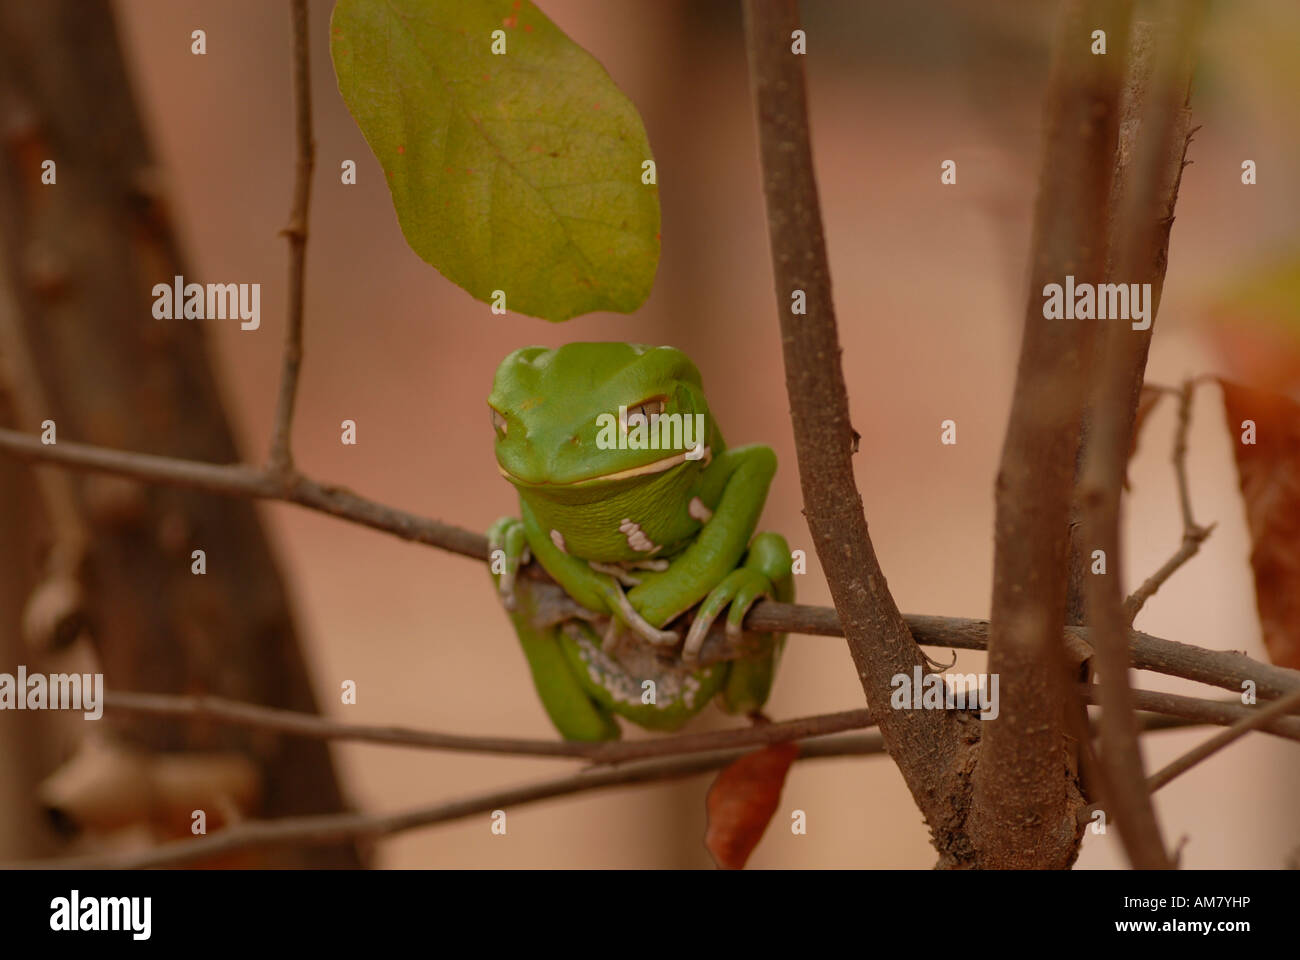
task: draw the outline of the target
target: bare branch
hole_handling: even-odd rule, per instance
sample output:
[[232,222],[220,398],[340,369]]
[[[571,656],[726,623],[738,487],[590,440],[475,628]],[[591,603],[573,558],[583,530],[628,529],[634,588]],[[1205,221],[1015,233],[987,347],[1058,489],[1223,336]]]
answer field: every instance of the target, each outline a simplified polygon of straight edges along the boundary
[[288,225],[282,232],[288,239],[290,250],[288,309],[282,371],[269,458],[269,470],[286,479],[293,468],[291,432],[299,376],[303,353],[302,342],[305,282],[305,262],[311,182],[315,148],[312,131],[310,84],[308,20],[306,0],[291,0],[291,15],[293,32],[293,89],[296,112],[296,138],[297,150],[293,201]]
[[[362,742],[426,749],[587,760],[594,765],[611,765],[630,761],[771,744],[813,738],[874,725],[866,711],[847,711],[752,727],[627,742],[594,744],[565,741],[451,735],[402,727],[338,723],[310,714],[267,708],[219,698],[116,692],[106,695],[105,709],[239,725],[286,735],[328,740]],[[1145,690],[1134,690],[1135,703],[1139,709],[1139,727],[1145,731],[1204,724],[1229,726],[1260,713],[1235,701],[1216,701]],[[1263,718],[1257,723],[1265,732],[1300,742],[1300,718]],[[1091,683],[1079,687],[1084,701],[1095,704],[1100,700],[1099,687]]]
[[108,710],[221,722],[312,739],[351,741],[463,752],[585,759],[594,764],[614,764],[632,760],[767,745],[874,726],[867,710],[854,710],[742,728],[633,741],[597,743],[459,735],[397,727],[343,723],[308,714],[259,706],[221,698],[125,692],[108,692],[104,704]]
[[[1071,818],[1082,799],[1070,775],[1064,721],[1073,695],[1061,648],[1069,579],[1070,513],[1095,322],[1044,317],[1043,290],[1073,274],[1079,282],[1098,283],[1103,276],[1107,204],[1116,144],[1122,71],[1132,10],[1130,0],[1068,0],[1063,6],[1044,109],[1045,133],[1035,212],[1030,279],[1015,390],[996,485],[995,559],[988,671],[1002,677],[1002,714],[983,731],[969,828],[983,867],[1064,869],[1075,860],[1080,837]],[[1091,56],[1087,40],[1094,29],[1103,29],[1112,52],[1106,56]]]
[[[244,465],[221,465],[117,450],[66,441],[44,446],[38,438],[0,428],[0,450],[26,461],[56,463],[72,469],[126,476],[145,482],[195,489],[217,495],[288,502],[480,561],[488,559],[487,539],[480,534],[403,511],[361,497],[345,489],[295,475],[294,485],[287,491],[265,471]],[[1210,650],[1129,630],[1129,649],[1132,666],[1240,692],[1244,681],[1256,682],[1261,696],[1274,698],[1300,686],[1300,672],[1266,663],[1229,650]],[[743,621],[747,630],[835,637],[843,635],[835,609],[760,600]],[[977,619],[905,614],[904,619],[916,643],[928,646],[981,650],[988,648],[989,622]],[[715,626],[702,652],[702,662],[715,662],[735,655],[722,627]],[[1076,648],[1078,660],[1091,655],[1086,628],[1070,626],[1063,629],[1066,645]],[[542,580],[548,579],[536,563],[527,565],[520,574]],[[564,603],[566,596],[558,586],[548,585],[556,591],[555,603]]]
[[[1216,701],[1160,692],[1138,689],[1133,691],[1134,702],[1139,711],[1139,725],[1143,731],[1153,729],[1152,716],[1178,718],[1189,722],[1229,726],[1244,718],[1256,716],[1259,710],[1244,705],[1239,701]],[[1300,717],[1264,720],[1263,731],[1287,739],[1300,741]],[[1089,703],[1096,704],[1100,702],[1100,688],[1095,684],[1083,684],[1080,691]]]
[[1190,428],[1193,395],[1198,380],[1190,377],[1175,394],[1179,397],[1178,418],[1172,457],[1178,487],[1183,526],[1183,537],[1179,548],[1168,560],[1127,598],[1124,605],[1124,613],[1127,623],[1131,625],[1147,600],[1184,564],[1198,553],[1200,546],[1216,526],[1201,527],[1195,523],[1192,515],[1186,462],[1188,446],[1187,439]]
[[1300,708],[1300,691],[1295,691],[1288,695],[1250,712],[1248,716],[1243,717],[1226,730],[1222,731],[1164,767],[1150,777],[1147,784],[1149,791],[1155,791],[1194,766],[1230,744],[1251,730],[1258,729]]
[[1123,143],[1132,139],[1131,160],[1116,179],[1107,280],[1121,284],[1148,283],[1147,325],[1134,327],[1127,316],[1109,318],[1100,374],[1095,383],[1088,450],[1079,492],[1088,548],[1103,554],[1108,569],[1087,581],[1087,615],[1101,683],[1101,763],[1104,799],[1113,814],[1130,863],[1141,869],[1168,869],[1174,866],[1165,848],[1146,783],[1138,737],[1134,701],[1128,677],[1127,618],[1121,590],[1120,505],[1140,388],[1167,257],[1168,233],[1186,151],[1189,125],[1186,107],[1194,40],[1199,22],[1199,4],[1193,4],[1160,28],[1143,28],[1135,33],[1133,70]]
[[[942,857],[951,861],[961,856],[950,847],[960,833],[963,805],[953,800],[963,790],[957,779],[958,725],[967,721],[946,711],[891,710],[892,676],[909,674],[924,662],[894,601],[874,551],[851,460],[857,444],[849,414],[818,193],[812,159],[803,58],[790,52],[791,33],[799,27],[798,8],[792,0],[746,0],[743,7],[751,87],[755,105],[777,307],[805,515],[869,706],[916,801],[925,816]],[[806,312],[794,315],[791,298],[802,292]]]
[[60,440],[57,444],[43,445],[38,438],[0,428],[0,449],[26,461],[59,463],[73,469],[105,473],[228,496],[285,501],[338,517],[412,541],[419,542],[485,561],[488,555],[486,539],[478,534],[388,507],[361,497],[344,488],[322,484],[295,473],[288,488],[276,476],[264,470],[240,464],[222,465],[116,450]]
[[[390,814],[347,814],[285,818],[280,820],[242,823],[200,838],[180,840],[140,852],[29,862],[12,866],[41,869],[135,869],[174,866],[250,848],[272,845],[324,845],[347,839],[383,837],[410,830],[539,801],[604,788],[676,779],[721,769],[746,752],[742,749],[675,757],[582,771],[571,775],[481,795]],[[879,754],[885,750],[879,733],[832,738],[820,743],[801,745],[799,760]]]
[[[745,748],[688,755],[665,757],[617,766],[591,767],[564,777],[393,814],[346,814],[245,822],[201,838],[180,840],[143,851],[37,861],[8,865],[0,865],[0,869],[139,869],[175,866],[211,858],[244,849],[274,845],[320,846],[344,839],[378,838],[492,811],[605,788],[671,780],[718,770],[744,754]],[[887,752],[881,733],[840,736],[800,744],[799,760],[878,755]],[[1155,731],[1185,726],[1185,721],[1151,715],[1143,718],[1145,728]]]
[[[626,742],[597,743],[457,735],[386,725],[367,725],[337,722],[311,714],[264,707],[223,698],[113,691],[106,694],[104,706],[107,710],[231,724],[287,735],[326,740],[362,742],[425,749],[588,760],[594,764],[613,764],[627,761],[793,741],[874,726],[868,711],[858,710],[808,717],[750,727]],[[1138,707],[1152,715],[1163,714],[1190,722],[1230,725],[1255,712],[1235,702],[1222,702],[1148,691],[1134,691]],[[1272,720],[1267,731],[1300,741],[1300,720]],[[1099,697],[1097,687],[1088,683],[1081,688],[1085,700],[1096,703]],[[1148,720],[1142,729],[1153,728]]]
[[[1300,740],[1300,718],[1284,716],[1300,707],[1300,689],[1263,707],[1251,708],[1235,703],[1225,703],[1210,707],[1188,698],[1135,690],[1135,701],[1140,707],[1149,708],[1153,702],[1169,708],[1171,713],[1190,718],[1195,714],[1216,723],[1222,722],[1215,716],[1221,714],[1235,717],[1229,727],[1170,763],[1147,779],[1146,786],[1149,793],[1153,793],[1183,773],[1252,730],[1259,729],[1295,740]],[[1086,823],[1097,809],[1103,809],[1105,804],[1094,804],[1078,812],[1078,823]],[[1149,715],[1139,714],[1139,722],[1144,730],[1150,728]]]

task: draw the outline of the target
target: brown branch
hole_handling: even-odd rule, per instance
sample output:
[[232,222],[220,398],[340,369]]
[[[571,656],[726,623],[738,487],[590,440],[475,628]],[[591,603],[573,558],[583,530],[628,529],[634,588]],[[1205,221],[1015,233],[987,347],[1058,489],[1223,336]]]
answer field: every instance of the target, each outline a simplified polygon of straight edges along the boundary
[[[955,862],[964,855],[953,849],[960,832],[956,754],[959,724],[969,722],[946,711],[891,710],[892,676],[909,675],[923,660],[894,601],[874,551],[853,470],[856,435],[851,424],[811,147],[803,58],[791,52],[791,35],[800,26],[795,0],[746,0],[743,10],[751,87],[755,106],[777,306],[805,517],[869,705],[896,763],[928,823],[942,859]],[[805,312],[796,315],[791,301],[797,290],[803,293]]]
[[[589,767],[573,775],[393,814],[347,814],[246,822],[198,839],[185,839],[137,852],[35,861],[0,866],[0,869],[140,869],[177,866],[254,847],[273,845],[324,845],[344,839],[376,838],[567,795],[607,788],[676,779],[718,770],[748,751],[741,748],[682,756],[669,756],[617,766]],[[799,744],[799,760],[879,755],[887,751],[879,732],[842,736]],[[1151,715],[1143,717],[1145,728],[1154,731],[1188,726],[1187,721]]]
[[[1146,780],[1146,790],[1152,793],[1250,731],[1258,729],[1294,740],[1300,740],[1300,718],[1284,716],[1300,707],[1300,689],[1261,708],[1250,708],[1234,703],[1225,703],[1210,707],[1183,697],[1166,694],[1156,694],[1146,691],[1135,691],[1135,701],[1145,708],[1150,702],[1158,701],[1177,715],[1187,717],[1197,714],[1205,718],[1222,713],[1236,718],[1222,731],[1162,768]],[[1078,812],[1078,823],[1086,823],[1097,809],[1104,809],[1104,804],[1094,804]],[[1138,714],[1143,729],[1149,729],[1149,715]],[[1208,722],[1223,722],[1216,718]]]
[[[0,387],[8,384],[15,414],[15,424],[22,429],[40,432],[42,421],[55,416],[55,408],[40,377],[39,367],[20,318],[20,307],[5,270],[0,270]],[[63,579],[71,585],[79,582],[90,537],[84,515],[71,477],[62,471],[38,470],[34,479],[52,532],[53,543],[45,565],[47,575],[52,579]]]
[[[1134,693],[1134,703],[1144,710],[1158,709],[1158,714],[1138,713],[1138,723],[1144,732],[1153,729],[1152,715],[1168,719],[1178,717],[1194,722],[1215,723],[1228,728],[1147,778],[1147,791],[1153,793],[1212,754],[1219,751],[1250,730],[1259,730],[1291,740],[1300,741],[1300,717],[1282,717],[1300,704],[1300,691],[1271,703],[1265,710],[1253,709],[1236,702],[1214,702],[1179,696],[1174,693],[1159,693],[1137,689]],[[1096,811],[1105,808],[1105,804],[1093,804],[1078,811],[1078,823],[1087,823]],[[1084,684],[1084,693],[1095,702],[1101,698],[1091,684]]]
[[1200,546],[1213,530],[1215,525],[1203,527],[1196,524],[1192,515],[1186,462],[1193,396],[1198,380],[1190,377],[1175,393],[1178,397],[1178,418],[1172,457],[1177,483],[1183,526],[1183,534],[1180,546],[1170,558],[1126,599],[1124,606],[1125,619],[1131,625],[1147,600],[1183,565],[1198,553]]
[[[1069,774],[1065,721],[1072,694],[1061,648],[1069,575],[1069,524],[1079,437],[1095,322],[1044,317],[1044,291],[1047,284],[1065,284],[1067,275],[1096,284],[1103,276],[1107,204],[1116,145],[1121,81],[1131,13],[1129,0],[1067,0],[1063,7],[1045,106],[1045,137],[1035,214],[1030,281],[1015,391],[996,484],[995,558],[988,670],[1002,678],[1001,715],[984,730],[969,827],[982,867],[1063,868],[1073,863],[1081,836],[1072,821],[1081,797]],[[1086,41],[1094,29],[1105,29],[1110,54],[1093,56]]]
[[[376,838],[535,802],[598,789],[682,778],[723,768],[746,751],[730,750],[689,756],[658,759],[619,766],[584,770],[574,774],[477,796],[389,814],[349,814],[288,818],[272,821],[248,821],[201,838],[180,840],[139,852],[29,862],[12,866],[41,869],[135,869],[174,866],[250,848],[271,845],[323,845],[345,839]],[[831,738],[824,742],[801,745],[799,760],[880,754],[885,748],[879,733]]]
[[780,743],[874,726],[867,710],[854,710],[742,728],[633,741],[600,743],[457,735],[408,728],[344,723],[309,714],[264,707],[221,698],[109,691],[104,697],[106,710],[219,722],[314,739],[361,742],[463,752],[584,759],[595,764],[614,764],[626,761]]
[[26,461],[59,463],[72,469],[98,472],[227,496],[284,501],[341,518],[409,540],[433,546],[485,561],[488,555],[486,539],[478,534],[376,503],[341,487],[323,484],[294,473],[288,485],[268,470],[240,464],[221,465],[110,449],[60,440],[56,445],[42,445],[38,439],[12,430],[0,429],[0,449]]
[[1165,848],[1144,773],[1128,668],[1127,636],[1130,623],[1121,591],[1120,506],[1137,405],[1167,257],[1168,233],[1187,146],[1188,124],[1186,105],[1191,73],[1191,55],[1199,13],[1195,4],[1188,15],[1176,17],[1161,30],[1144,28],[1135,34],[1133,86],[1139,92],[1126,103],[1133,158],[1115,182],[1117,216],[1113,217],[1107,281],[1149,284],[1147,328],[1134,328],[1128,317],[1109,318],[1101,371],[1094,388],[1088,452],[1079,491],[1087,546],[1105,557],[1106,572],[1087,579],[1087,616],[1101,684],[1101,761],[1104,800],[1113,813],[1127,855],[1134,868],[1167,870],[1175,865]]
[[[751,727],[634,741],[599,744],[533,739],[463,736],[394,726],[341,723],[310,714],[276,709],[214,697],[114,692],[106,694],[106,710],[233,724],[285,735],[325,740],[363,742],[413,748],[585,760],[600,765],[808,739],[873,725],[867,711],[855,710]],[[1260,713],[1235,701],[1216,701],[1146,690],[1133,691],[1141,730],[1148,731],[1204,724],[1229,726]],[[1273,735],[1300,742],[1300,718],[1262,718],[1257,725]],[[1100,701],[1099,686],[1085,683],[1079,688],[1083,701],[1095,704]]]
[[[1190,723],[1231,726],[1243,718],[1255,716],[1258,710],[1245,706],[1239,701],[1217,701],[1147,690],[1132,690],[1135,704],[1139,711],[1139,726],[1144,732],[1153,728],[1152,717],[1176,718]],[[1300,717],[1264,720],[1263,731],[1285,739],[1300,741]],[[1100,690],[1097,684],[1082,684],[1079,689],[1085,701],[1094,704],[1100,703]]]
[[[106,710],[232,724],[275,733],[324,740],[360,742],[425,749],[588,760],[594,764],[612,764],[638,760],[802,740],[875,725],[866,710],[855,710],[741,728],[626,742],[600,743],[456,735],[387,725],[369,725],[338,722],[314,715],[211,697],[109,691],[104,699]],[[1141,728],[1155,729],[1154,715],[1166,715],[1190,723],[1230,725],[1255,712],[1235,702],[1222,702],[1149,691],[1135,691],[1138,707],[1148,712]],[[1289,739],[1300,740],[1300,720],[1272,720],[1267,731]],[[1089,683],[1081,689],[1086,701],[1097,703],[1098,689]]]
[[291,16],[293,32],[293,92],[296,109],[296,137],[297,149],[294,191],[289,223],[282,232],[288,239],[290,250],[288,309],[282,369],[268,469],[287,479],[293,468],[291,433],[298,382],[303,354],[302,340],[304,308],[305,262],[311,182],[315,148],[312,131],[310,84],[308,16],[306,0],[291,0]]
[[[46,446],[35,437],[0,428],[0,450],[25,461],[56,463],[72,469],[124,476],[145,482],[194,489],[218,495],[286,502],[484,562],[488,556],[487,540],[482,535],[371,501],[342,488],[325,485],[298,475],[289,491],[264,470],[244,465],[221,465],[110,449],[67,441]],[[1300,672],[1262,662],[1233,651],[1211,650],[1130,630],[1129,649],[1133,667],[1189,679],[1239,692],[1244,681],[1257,683],[1261,696],[1277,697],[1300,685]],[[835,609],[762,600],[754,605],[744,622],[746,630],[834,637],[844,636]],[[905,613],[904,619],[916,643],[928,646],[976,650],[987,649],[990,625],[986,620]],[[721,626],[711,632],[701,658],[706,663],[734,656]],[[1066,645],[1075,647],[1077,660],[1091,655],[1086,628],[1070,626],[1064,629]],[[534,563],[525,567],[521,574],[544,580],[545,573]],[[563,603],[566,596],[558,586],[544,584],[555,591],[554,603]]]
[[1227,729],[1217,734],[1173,761],[1152,775],[1147,782],[1148,790],[1155,791],[1252,730],[1265,727],[1271,721],[1276,722],[1286,714],[1300,708],[1300,691],[1295,691],[1288,695],[1250,712]]

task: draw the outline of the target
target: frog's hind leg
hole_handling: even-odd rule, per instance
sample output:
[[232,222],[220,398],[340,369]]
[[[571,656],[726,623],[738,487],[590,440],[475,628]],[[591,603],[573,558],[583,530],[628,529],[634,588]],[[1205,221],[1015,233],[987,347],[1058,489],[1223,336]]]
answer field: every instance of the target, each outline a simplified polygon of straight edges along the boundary
[[562,646],[562,623],[546,627],[534,626],[532,614],[534,610],[531,591],[522,585],[517,585],[517,605],[510,615],[530,669],[535,688],[552,723],[566,740],[595,741],[619,739],[620,728],[610,712],[590,697],[575,674]]

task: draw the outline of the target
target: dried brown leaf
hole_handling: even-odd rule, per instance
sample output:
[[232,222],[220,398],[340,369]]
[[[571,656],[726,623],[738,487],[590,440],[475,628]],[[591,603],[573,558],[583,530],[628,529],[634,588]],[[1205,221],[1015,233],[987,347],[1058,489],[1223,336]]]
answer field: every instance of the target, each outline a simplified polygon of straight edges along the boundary
[[768,746],[740,757],[721,772],[709,790],[707,800],[708,824],[704,843],[718,866],[724,869],[742,869],[757,845],[777,808],[789,768],[800,752],[796,743],[781,743]]
[[[1257,606],[1269,659],[1278,665],[1300,669],[1300,405],[1284,396],[1258,391],[1221,379],[1227,423],[1233,446],[1252,546],[1251,557]],[[1246,420],[1254,424],[1254,443],[1242,442],[1247,432]]]

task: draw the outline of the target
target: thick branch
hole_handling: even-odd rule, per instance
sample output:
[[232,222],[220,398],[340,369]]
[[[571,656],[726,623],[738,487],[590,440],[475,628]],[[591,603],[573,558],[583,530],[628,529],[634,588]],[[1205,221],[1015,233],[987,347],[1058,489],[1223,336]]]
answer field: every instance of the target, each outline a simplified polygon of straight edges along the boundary
[[[1044,317],[1045,286],[1064,283],[1070,274],[1079,282],[1099,283],[1104,269],[1106,214],[1116,141],[1121,72],[1131,13],[1129,0],[1066,0],[1045,105],[1045,138],[1035,215],[1030,284],[1015,390],[996,486],[995,556],[989,670],[1003,679],[1000,718],[986,725],[976,774],[970,831],[979,853],[978,864],[988,867],[1066,867],[1075,860],[1080,834],[1073,826],[1073,808],[1081,801],[1069,774],[1063,711],[1071,697],[1060,640],[1065,621],[1069,557],[1069,517],[1094,322]],[[1105,30],[1109,54],[1092,56],[1088,39],[1097,28]]]
[[[23,331],[51,409],[40,416],[56,420],[59,439],[78,437],[210,462],[230,462],[237,454],[201,326],[160,316],[153,283],[191,276],[172,231],[158,168],[135,103],[110,0],[43,0],[39,3],[0,3],[0,162],[0,261],[18,300]],[[281,578],[253,505],[97,478],[70,478],[93,539],[87,550],[81,604],[89,647],[110,686],[175,691],[194,689],[311,712],[316,705]],[[328,751],[319,742],[268,751],[237,730],[205,731],[203,748],[238,751],[256,764],[264,815],[322,813],[346,808]],[[196,748],[195,730],[159,722],[123,725],[119,733],[133,745],[152,751]],[[357,850],[321,848],[287,856],[281,865],[356,866]],[[200,546],[208,555],[239,558],[196,578],[181,559]],[[50,612],[39,592],[30,599],[29,611]],[[47,158],[58,163],[50,168],[43,184],[41,164]],[[4,542],[0,553],[22,545]]]
[[[19,314],[19,306],[11,289],[7,271],[0,270],[0,387],[8,386],[16,416],[16,425],[26,430],[39,431],[43,420],[54,415],[55,408],[40,378],[37,361],[27,340]],[[79,581],[90,536],[72,478],[61,471],[37,470],[35,480],[53,535],[53,542],[46,565],[46,575]]]
[[[744,16],[751,85],[755,104],[778,313],[805,515],[869,706],[910,789],[931,828],[934,841],[946,861],[961,860],[966,854],[952,848],[960,835],[954,796],[961,791],[954,778],[959,719],[946,711],[890,710],[891,677],[910,674],[924,662],[888,589],[872,545],[851,459],[857,445],[849,414],[811,146],[803,58],[791,52],[791,33],[800,26],[795,0],[745,0]],[[801,296],[805,312],[796,315],[794,298]]]
[[[1174,866],[1165,849],[1145,780],[1128,673],[1127,633],[1130,621],[1124,610],[1120,540],[1120,502],[1152,324],[1135,329],[1128,316],[1107,320],[1105,352],[1093,399],[1089,447],[1079,493],[1088,550],[1102,550],[1107,572],[1087,579],[1087,613],[1102,688],[1101,753],[1103,793],[1133,867],[1164,870]],[[1197,17],[1195,3],[1173,30],[1138,32],[1135,59],[1145,96],[1134,103],[1136,132],[1133,160],[1117,184],[1119,215],[1113,227],[1108,280],[1124,284],[1148,284],[1147,321],[1154,320],[1167,254],[1168,230],[1186,151],[1188,127],[1185,105],[1191,69],[1189,52]]]

